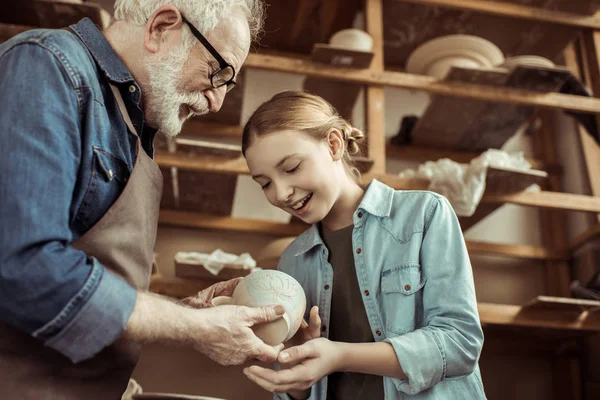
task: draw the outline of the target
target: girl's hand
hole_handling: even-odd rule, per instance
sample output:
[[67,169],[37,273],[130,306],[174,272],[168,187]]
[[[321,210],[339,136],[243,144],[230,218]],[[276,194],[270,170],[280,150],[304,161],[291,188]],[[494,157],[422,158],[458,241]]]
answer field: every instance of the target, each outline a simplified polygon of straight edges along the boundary
[[307,390],[323,377],[338,370],[342,364],[343,357],[337,343],[324,338],[318,338],[309,341],[302,345],[290,348],[281,352],[278,359],[283,364],[298,363],[294,367],[277,371],[255,365],[244,369],[244,374],[251,380],[263,388],[273,393],[300,392]]
[[309,323],[303,320],[299,329],[295,335],[287,342],[285,343],[285,347],[289,348],[302,345],[310,340],[315,339],[320,337],[321,329],[321,320],[319,316],[318,311],[319,311],[317,306],[312,306],[309,317]]

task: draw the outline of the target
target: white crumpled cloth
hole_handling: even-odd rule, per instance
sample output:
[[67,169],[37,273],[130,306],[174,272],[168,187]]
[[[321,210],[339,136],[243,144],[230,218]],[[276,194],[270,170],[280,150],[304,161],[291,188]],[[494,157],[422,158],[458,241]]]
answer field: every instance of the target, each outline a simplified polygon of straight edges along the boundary
[[458,216],[471,216],[475,211],[485,191],[486,178],[488,166],[517,169],[526,171],[531,169],[531,165],[525,158],[523,152],[510,153],[495,149],[490,149],[467,164],[458,163],[446,158],[435,161],[429,161],[420,165],[416,171],[411,169],[402,171],[399,175],[406,178],[417,178],[430,180],[429,190],[442,194],[449,200]]
[[254,270],[258,269],[256,262],[249,253],[243,253],[239,255],[224,252],[220,249],[216,249],[210,254],[194,252],[177,252],[175,256],[175,261],[182,263],[199,264],[204,266],[211,273],[216,276],[224,267],[242,269],[247,269]]

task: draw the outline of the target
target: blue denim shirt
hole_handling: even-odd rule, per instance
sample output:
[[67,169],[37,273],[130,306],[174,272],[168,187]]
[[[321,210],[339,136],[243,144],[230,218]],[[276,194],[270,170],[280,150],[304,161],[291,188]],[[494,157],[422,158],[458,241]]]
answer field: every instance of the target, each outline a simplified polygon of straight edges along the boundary
[[[453,210],[445,198],[435,193],[423,191],[397,191],[375,180],[368,187],[361,203],[353,217],[354,225],[352,240],[355,265],[360,291],[375,342],[385,341],[392,345],[407,379],[384,378],[385,399],[484,399],[485,395],[478,366],[478,361],[483,343],[483,334],[479,319],[471,266],[460,226]],[[318,306],[324,330],[322,336],[327,337],[330,317],[331,295],[334,271],[328,261],[328,251],[319,234],[318,227],[314,225],[295,240],[284,252],[280,261],[279,269],[293,276],[303,285],[307,299],[306,321],[311,307]],[[326,400],[326,377],[313,386],[310,399]],[[288,395],[275,395],[284,399]]]
[[[132,76],[100,31],[90,20],[85,19],[71,27],[77,34],[64,30],[30,30],[0,45],[0,188],[0,320],[40,339],[75,362],[89,358],[114,341],[121,333],[135,305],[136,291],[104,268],[97,260],[69,246],[102,217],[121,193],[134,164],[136,155],[135,137],[129,134],[108,83],[118,84],[138,132],[143,130],[143,114],[139,107],[140,91]],[[151,155],[154,130],[144,130],[143,137],[146,151]]]

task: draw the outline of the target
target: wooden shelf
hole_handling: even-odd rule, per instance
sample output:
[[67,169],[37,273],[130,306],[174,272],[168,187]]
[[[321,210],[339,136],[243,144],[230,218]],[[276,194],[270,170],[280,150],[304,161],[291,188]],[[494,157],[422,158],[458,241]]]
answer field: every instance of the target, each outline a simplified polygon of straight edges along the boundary
[[600,99],[556,93],[538,93],[517,89],[501,87],[493,87],[477,84],[446,82],[427,76],[417,75],[399,72],[363,70],[317,64],[305,59],[288,57],[279,55],[265,55],[254,53],[250,53],[245,64],[246,68],[251,68],[286,72],[341,81],[377,86],[386,86],[425,91],[430,93],[461,98],[467,98],[504,103],[525,105],[589,113],[600,113]]
[[[157,164],[162,168],[174,167],[192,171],[212,172],[223,174],[237,174],[248,175],[249,173],[246,163],[243,157],[236,157],[236,158],[211,155],[196,156],[185,153],[173,153],[157,152],[154,158]],[[373,164],[372,160],[362,157],[353,157],[357,167],[361,173],[368,172]]]
[[[524,306],[486,303],[478,303],[479,314],[482,325],[514,327],[522,327],[568,331],[574,331],[594,333],[600,331],[600,313],[592,311],[582,311],[579,305],[572,302],[561,306],[554,307],[546,301],[544,297],[540,297],[532,303]],[[194,279],[189,279],[174,277],[168,277],[158,274],[151,277],[150,288],[151,292],[179,299],[191,296],[215,283],[214,280]],[[596,308],[600,306],[600,302],[594,302]],[[558,299],[569,302],[573,299]]]
[[[462,151],[421,146],[410,144],[399,146],[388,143],[386,147],[386,157],[414,161],[422,163],[429,161],[436,161],[440,159],[447,158],[459,163],[463,163],[468,164],[475,158],[481,155],[481,152],[466,151]],[[531,165],[533,169],[542,170],[552,175],[559,175],[563,173],[563,168],[559,165],[547,165],[538,159],[530,158],[525,158]]]
[[[442,148],[464,151],[475,151],[482,152],[492,148],[499,149],[522,128],[528,125],[534,116],[535,108],[531,107],[462,98],[458,99],[451,96],[432,96],[430,103],[415,125],[411,133],[413,145]],[[443,80],[445,82],[481,84],[491,87],[520,89],[540,93],[558,92],[564,85],[566,81],[573,78],[571,72],[564,68],[554,68],[527,66],[518,66],[510,70],[502,68],[487,69],[452,67]]]
[[555,330],[565,330],[589,332],[600,332],[600,312],[583,310],[582,307],[597,310],[600,306],[600,302],[592,302],[596,305],[581,306],[579,300],[564,298],[551,298],[544,296],[540,296],[525,306],[484,303],[478,303],[480,317],[482,324],[512,326],[516,327],[545,328]]
[[600,18],[592,15],[584,15],[559,11],[550,10],[542,8],[511,3],[503,1],[457,0],[398,0],[402,2],[434,6],[471,11],[520,19],[529,21],[542,22],[571,27],[578,28],[600,29]]
[[[480,202],[495,205],[512,204],[561,210],[566,210],[588,212],[596,213],[600,212],[600,198],[591,196],[547,191],[541,191],[539,192],[521,192],[505,194],[485,194]],[[377,179],[396,189],[409,190],[426,190],[428,186],[429,182],[425,180],[409,179],[391,175],[378,176]]]
[[[233,232],[256,233],[285,237],[293,237],[297,236],[307,229],[308,225],[297,223],[277,223],[258,220],[209,215],[205,214],[172,210],[160,209],[159,223],[163,225],[171,225],[181,227],[224,230]],[[518,244],[503,244],[466,240],[467,248],[470,254],[490,254],[534,261],[547,260],[569,260],[569,253],[562,251],[557,251],[534,246]]]
[[227,216],[218,216],[206,214],[173,210],[161,209],[159,215],[159,224],[164,225],[170,225],[180,227],[210,229],[238,232],[255,233],[285,237],[288,236],[296,236],[308,229],[308,225],[297,223],[291,223],[287,224],[251,219],[235,218]]

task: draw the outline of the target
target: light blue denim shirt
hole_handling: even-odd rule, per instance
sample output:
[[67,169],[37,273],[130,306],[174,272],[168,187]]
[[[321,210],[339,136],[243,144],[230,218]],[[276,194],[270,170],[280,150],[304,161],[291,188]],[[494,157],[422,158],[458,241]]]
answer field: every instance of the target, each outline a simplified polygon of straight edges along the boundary
[[[354,257],[360,293],[355,294],[362,296],[371,329],[376,342],[384,341],[392,344],[407,379],[384,378],[385,399],[436,399],[453,400],[486,399],[477,362],[483,345],[483,334],[479,320],[471,266],[460,226],[452,208],[444,197],[428,191],[397,191],[375,180],[369,185],[360,205],[354,214],[354,229],[352,235]],[[284,252],[278,268],[296,278],[303,285],[307,299],[306,321],[311,307],[318,306],[323,326],[322,336],[327,338],[334,270],[328,262],[328,251],[319,234],[318,227],[314,225],[295,240]],[[313,386],[310,400],[325,400],[327,391],[326,376]],[[286,394],[274,398],[289,398]]]

